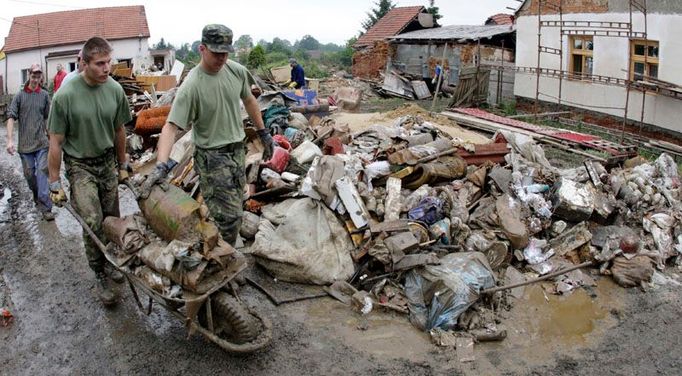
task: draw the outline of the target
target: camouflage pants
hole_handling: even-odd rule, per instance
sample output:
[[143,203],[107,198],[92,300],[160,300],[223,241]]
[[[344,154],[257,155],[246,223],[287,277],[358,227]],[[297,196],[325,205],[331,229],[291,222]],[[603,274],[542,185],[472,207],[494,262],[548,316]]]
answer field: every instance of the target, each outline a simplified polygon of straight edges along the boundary
[[[91,228],[101,241],[106,243],[102,225],[103,219],[108,216],[119,216],[118,182],[114,152],[111,150],[101,157],[86,159],[78,159],[64,155],[66,174],[70,184],[70,198],[71,204],[75,210]],[[86,256],[90,267],[96,272],[102,271],[105,264],[105,258],[101,251],[83,230],[83,237]]]
[[218,149],[202,149],[196,147],[194,157],[194,166],[200,177],[200,188],[211,215],[215,221],[224,240],[234,246],[241,226],[243,209],[243,195],[245,183],[245,152],[243,143],[237,142]]

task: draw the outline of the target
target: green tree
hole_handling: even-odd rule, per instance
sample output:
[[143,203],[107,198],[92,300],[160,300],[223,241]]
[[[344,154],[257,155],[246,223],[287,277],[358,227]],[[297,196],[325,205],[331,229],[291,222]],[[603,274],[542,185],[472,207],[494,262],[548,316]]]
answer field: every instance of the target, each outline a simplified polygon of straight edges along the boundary
[[268,53],[278,52],[282,53],[287,54],[291,53],[292,49],[291,43],[287,40],[285,40],[275,37],[269,45],[267,46],[266,51]]
[[367,14],[368,18],[362,22],[362,26],[365,33],[373,26],[384,16],[392,9],[397,6],[390,0],[379,0],[375,2],[375,8],[370,10]]
[[168,43],[166,43],[163,37],[162,37],[159,42],[152,46],[153,49],[161,50],[164,49],[175,49],[175,48],[172,44]]
[[427,13],[432,14],[433,16],[435,26],[436,25],[438,25],[438,20],[442,18],[443,16],[439,14],[439,7],[435,7],[435,0],[429,0],[429,6],[427,9]]
[[191,67],[195,65],[199,62],[200,58],[199,54],[192,50],[190,43],[183,43],[180,47],[176,52],[176,58],[181,61],[186,65]]
[[251,69],[257,68],[266,63],[266,56],[265,51],[262,46],[258,45],[253,48],[249,54],[247,62],[247,67]]
[[199,46],[201,43],[201,41],[194,41],[191,46],[191,50],[196,53],[198,54],[199,52]]
[[301,40],[296,42],[295,47],[299,49],[310,50],[316,50],[320,49],[320,42],[310,35],[304,35]]
[[237,49],[244,50],[248,50],[252,48],[253,46],[253,41],[251,36],[249,35],[241,35],[234,43],[235,48]]
[[278,52],[272,52],[265,54],[266,64],[276,66],[282,65],[286,65],[288,61],[289,55],[290,54],[282,52],[276,51]]

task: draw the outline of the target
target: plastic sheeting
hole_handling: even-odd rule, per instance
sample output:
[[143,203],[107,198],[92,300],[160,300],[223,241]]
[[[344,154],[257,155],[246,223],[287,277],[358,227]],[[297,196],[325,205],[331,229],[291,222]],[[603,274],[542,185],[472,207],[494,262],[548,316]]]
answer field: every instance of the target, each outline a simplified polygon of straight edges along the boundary
[[442,258],[440,265],[429,265],[418,271],[414,270],[406,275],[405,290],[409,301],[410,321],[419,329],[427,331],[436,328],[444,330],[450,330],[455,328],[459,316],[469,308],[477,299],[481,290],[494,287],[496,282],[492,271],[484,255],[478,252],[451,253]]
[[354,245],[344,226],[336,217],[333,212],[320,202],[309,198],[302,199],[290,199],[278,204],[263,208],[263,217],[250,252],[256,257],[256,261],[265,268],[275,277],[284,281],[317,284],[329,284],[339,280],[345,280],[351,277],[354,272],[354,268],[350,253]]

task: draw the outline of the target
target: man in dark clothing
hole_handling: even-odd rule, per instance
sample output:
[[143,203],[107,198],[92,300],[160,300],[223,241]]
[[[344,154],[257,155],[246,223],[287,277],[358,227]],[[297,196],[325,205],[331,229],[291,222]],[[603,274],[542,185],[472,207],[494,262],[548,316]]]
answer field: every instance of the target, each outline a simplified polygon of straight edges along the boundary
[[303,68],[299,65],[295,59],[291,58],[289,61],[291,68],[291,79],[285,84],[288,88],[293,89],[302,89],[305,85],[305,76]]
[[25,178],[33,194],[35,204],[40,211],[44,219],[49,221],[55,219],[52,210],[52,202],[49,195],[49,187],[47,173],[48,140],[46,126],[46,122],[50,109],[50,102],[48,92],[40,87],[43,77],[41,67],[37,64],[33,64],[30,69],[30,78],[23,88],[13,99],[9,109],[9,118],[7,122],[7,150],[10,155],[14,154],[16,150],[14,143],[13,131],[15,123],[18,119],[18,148]]

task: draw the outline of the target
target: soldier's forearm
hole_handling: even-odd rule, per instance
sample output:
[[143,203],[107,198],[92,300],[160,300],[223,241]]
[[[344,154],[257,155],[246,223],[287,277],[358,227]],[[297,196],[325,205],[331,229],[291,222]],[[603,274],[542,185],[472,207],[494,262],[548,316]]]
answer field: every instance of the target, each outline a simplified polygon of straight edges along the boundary
[[49,182],[51,183],[59,180],[59,175],[62,159],[62,146],[61,146],[64,136],[60,135],[50,134],[48,156],[48,164]]
[[176,136],[177,128],[173,123],[167,122],[162,129],[161,135],[157,144],[157,161],[162,163],[166,163],[168,161],[171,151],[173,145],[174,145]]

